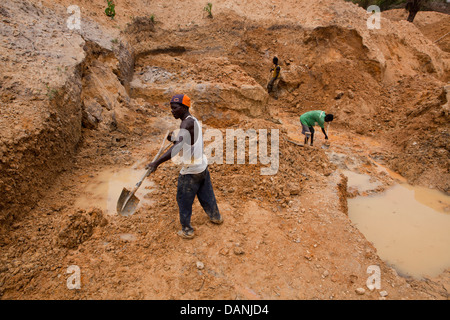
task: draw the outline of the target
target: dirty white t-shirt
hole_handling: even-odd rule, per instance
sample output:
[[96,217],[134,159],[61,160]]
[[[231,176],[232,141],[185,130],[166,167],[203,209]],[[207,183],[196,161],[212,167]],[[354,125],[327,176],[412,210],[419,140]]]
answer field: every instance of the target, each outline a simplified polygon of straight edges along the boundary
[[181,159],[182,167],[179,174],[197,174],[202,172],[206,169],[207,165],[207,158],[203,151],[203,140],[201,127],[197,119],[189,114],[188,118],[192,118],[194,121],[194,139],[196,139],[194,145],[190,146],[190,152],[184,152],[187,150],[183,147],[183,153]]

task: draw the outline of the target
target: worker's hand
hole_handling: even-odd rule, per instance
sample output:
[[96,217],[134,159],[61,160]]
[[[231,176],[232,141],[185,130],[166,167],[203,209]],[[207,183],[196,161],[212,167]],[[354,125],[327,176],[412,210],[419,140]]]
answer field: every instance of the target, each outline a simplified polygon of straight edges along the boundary
[[150,173],[156,171],[156,170],[158,166],[158,165],[153,162],[148,164],[145,167],[146,170],[152,169],[150,171]]
[[326,134],[325,139],[326,140],[328,140],[328,136]]
[[172,136],[174,135],[172,130],[167,137],[167,140],[170,142],[175,142],[175,137]]

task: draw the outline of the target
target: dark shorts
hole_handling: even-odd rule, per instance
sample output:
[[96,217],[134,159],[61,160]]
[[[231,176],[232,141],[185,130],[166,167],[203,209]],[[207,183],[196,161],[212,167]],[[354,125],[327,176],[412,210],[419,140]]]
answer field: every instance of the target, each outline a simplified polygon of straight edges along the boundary
[[270,93],[278,83],[279,77],[277,78],[271,78],[267,86],[268,92]]
[[301,122],[302,128],[302,134],[307,135],[305,136],[310,136],[310,135],[315,132],[314,131],[313,127],[309,127],[306,125],[302,123]]

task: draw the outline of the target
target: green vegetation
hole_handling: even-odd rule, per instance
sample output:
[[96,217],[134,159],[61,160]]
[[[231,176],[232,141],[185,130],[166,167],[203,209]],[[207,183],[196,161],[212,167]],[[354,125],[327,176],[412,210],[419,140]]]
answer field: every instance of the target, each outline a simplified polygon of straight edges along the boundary
[[204,8],[204,12],[205,10],[208,14],[208,17],[211,18],[213,18],[212,11],[212,3],[208,3]]
[[154,24],[155,24],[155,16],[153,13],[150,17],[150,21]]
[[47,84],[46,83],[47,92],[46,94],[48,98],[50,101],[54,99],[58,93],[57,89],[51,87]]
[[114,44],[118,44],[118,42],[119,42],[117,38],[115,38],[110,41]]
[[114,0],[107,0],[108,6],[105,10],[105,14],[112,19],[113,19],[116,13],[115,12],[115,5],[113,1]]

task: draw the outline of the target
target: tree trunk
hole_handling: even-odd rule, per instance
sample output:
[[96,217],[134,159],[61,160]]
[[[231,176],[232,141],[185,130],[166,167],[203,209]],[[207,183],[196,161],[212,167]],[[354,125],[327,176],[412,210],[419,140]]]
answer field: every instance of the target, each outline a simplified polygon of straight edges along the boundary
[[406,10],[409,11],[409,15],[407,19],[407,21],[411,22],[412,23],[416,15],[420,9],[424,1],[422,0],[408,0],[405,7]]
[[412,23],[418,11],[409,11],[409,14],[407,20],[408,21]]

